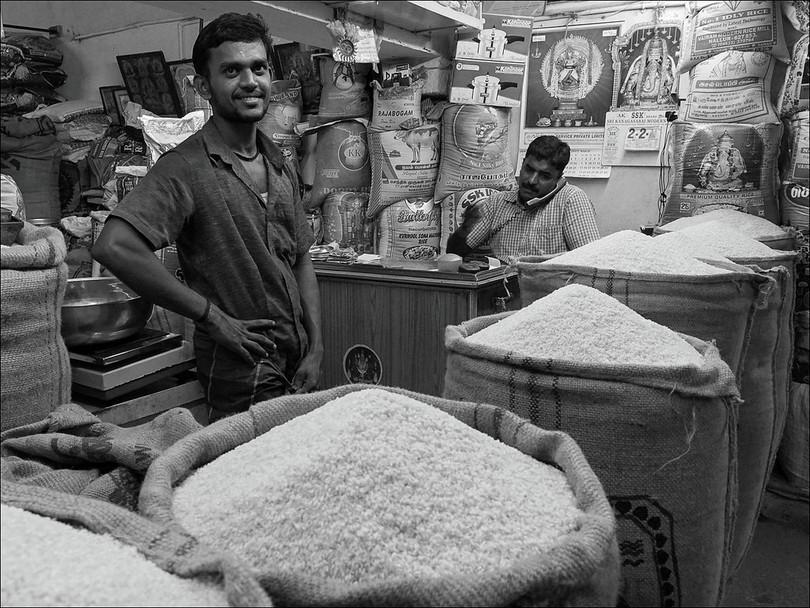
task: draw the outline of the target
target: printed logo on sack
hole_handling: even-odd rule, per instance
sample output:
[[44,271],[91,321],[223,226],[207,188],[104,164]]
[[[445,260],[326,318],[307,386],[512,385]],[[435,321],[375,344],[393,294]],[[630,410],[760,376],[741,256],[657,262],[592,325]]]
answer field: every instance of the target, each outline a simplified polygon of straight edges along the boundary
[[361,383],[378,385],[382,377],[382,364],[380,359],[376,352],[368,346],[362,344],[358,344],[351,347],[345,352],[343,362],[343,368],[345,376],[350,383]]
[[340,145],[338,151],[338,159],[341,165],[346,169],[352,171],[357,171],[363,168],[368,162],[368,151],[366,143],[361,137],[352,135],[346,138]]

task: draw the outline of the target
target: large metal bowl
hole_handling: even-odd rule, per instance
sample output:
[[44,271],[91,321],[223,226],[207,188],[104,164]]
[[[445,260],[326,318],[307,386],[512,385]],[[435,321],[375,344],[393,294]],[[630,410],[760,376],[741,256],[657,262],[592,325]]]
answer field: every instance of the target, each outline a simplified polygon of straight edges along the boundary
[[153,311],[153,305],[119,280],[113,277],[86,278],[69,279],[61,309],[62,325],[61,333],[67,347],[76,347],[105,344],[132,336],[142,331]]

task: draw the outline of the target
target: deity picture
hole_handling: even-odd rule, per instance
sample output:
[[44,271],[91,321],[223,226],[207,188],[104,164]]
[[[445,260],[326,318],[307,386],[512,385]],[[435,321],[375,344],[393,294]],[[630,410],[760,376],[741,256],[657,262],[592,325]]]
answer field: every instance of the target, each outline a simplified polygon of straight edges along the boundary
[[610,53],[613,42],[619,31],[619,24],[582,27],[538,29],[533,30],[528,65],[527,102],[525,123],[527,127],[585,127],[604,126],[605,115],[615,100],[614,71]]
[[681,32],[680,27],[675,25],[658,24],[634,28],[628,33],[618,38],[614,47],[613,60],[621,68],[621,82],[617,108],[649,109],[674,108],[677,103],[670,97],[678,76],[676,68],[680,45]]
[[730,125],[719,125],[711,131],[707,130],[697,135],[688,145],[685,158],[683,186],[684,192],[731,192],[758,189],[761,169],[762,158],[764,151],[762,139],[754,132]]

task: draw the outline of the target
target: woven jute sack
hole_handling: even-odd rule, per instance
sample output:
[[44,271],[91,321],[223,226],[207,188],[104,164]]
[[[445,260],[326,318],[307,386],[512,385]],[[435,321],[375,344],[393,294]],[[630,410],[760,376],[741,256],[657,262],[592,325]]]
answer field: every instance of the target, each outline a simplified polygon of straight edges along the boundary
[[[555,605],[578,606],[593,605],[614,606],[617,596],[619,569],[614,517],[601,485],[576,443],[566,433],[545,431],[513,414],[488,404],[458,402],[396,388],[376,387],[387,391],[407,396],[440,409],[468,425],[543,462],[558,466],[566,475],[580,507],[585,513],[581,529],[570,534],[541,554],[529,555],[500,569],[473,576],[445,576],[426,579],[399,578],[395,580],[380,579],[351,585],[301,572],[290,576],[273,563],[265,564],[259,577],[273,602],[284,605],[327,606],[408,606],[453,605],[462,606]],[[149,467],[138,502],[140,512],[158,523],[176,523],[172,509],[174,487],[195,469],[276,427],[349,393],[365,389],[368,385],[348,385],[310,394],[284,396],[254,405],[247,411],[219,421],[177,442]]]
[[546,259],[539,256],[524,256],[516,262],[522,307],[570,283],[587,285],[611,296],[646,318],[675,331],[703,340],[716,343],[722,358],[736,374],[740,372],[748,344],[749,335],[757,309],[765,305],[774,280],[737,264],[728,266],[729,272],[724,274],[691,276],[644,273],[634,273],[580,266],[540,263]]
[[810,498],[810,385],[805,383],[791,382],[790,402],[784,434],[779,448],[778,457],[779,468],[788,482],[795,491],[798,497],[806,501]]
[[771,278],[774,285],[763,307],[756,311],[740,376],[740,391],[744,403],[740,406],[738,427],[739,463],[739,502],[732,551],[732,575],[741,565],[750,547],[765,495],[766,487],[775,463],[785,425],[789,403],[791,364],[793,349],[793,313],[795,298],[795,254],[786,252],[772,260],[734,259],[738,263],[747,265],[760,274]]
[[[223,582],[229,604],[233,606],[272,606],[271,602],[256,579],[237,557],[222,554],[184,531],[170,525],[157,523],[115,504],[83,496],[75,495],[44,487],[33,486],[2,479],[2,503],[83,528],[95,533],[107,535],[138,550],[143,556],[168,573],[185,578],[207,577],[214,576]],[[123,571],[121,577],[128,576]]]
[[513,352],[471,343],[467,337],[514,313],[509,312],[476,318],[446,329],[445,343],[447,354],[444,394],[445,398],[487,402],[504,408],[543,428],[560,430],[575,438],[603,485],[617,517],[622,567],[619,605],[638,606],[717,606],[724,592],[736,506],[736,426],[739,395],[733,374],[713,345],[679,333],[704,357],[702,368],[684,368],[617,364],[608,366],[532,358]]
[[30,423],[41,419],[58,406],[70,400],[71,373],[68,353],[61,334],[61,309],[68,278],[65,240],[60,231],[50,227],[37,227],[26,221],[14,245],[0,249],[0,344],[0,431]]

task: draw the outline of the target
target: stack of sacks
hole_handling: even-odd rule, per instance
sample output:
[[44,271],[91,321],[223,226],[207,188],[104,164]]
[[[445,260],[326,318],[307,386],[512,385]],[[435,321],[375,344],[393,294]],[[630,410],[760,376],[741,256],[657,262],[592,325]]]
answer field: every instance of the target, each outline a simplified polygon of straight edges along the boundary
[[618,534],[622,557],[621,605],[717,605],[721,602],[728,568],[728,549],[733,530],[736,495],[736,420],[739,396],[731,369],[721,359],[714,345],[671,330],[645,318],[604,293],[587,286],[573,284],[562,287],[518,311],[480,317],[446,329],[447,368],[444,392],[446,398],[494,403],[544,428],[562,430],[576,439],[604,486],[618,520]]
[[223,587],[215,580],[184,579],[162,570],[135,549],[106,534],[99,534],[3,503],[0,508],[2,579],[0,583],[0,596],[4,606],[229,606]]
[[778,224],[780,217],[777,189],[776,161],[782,128],[771,102],[771,81],[776,61],[790,61],[782,29],[781,3],[758,0],[745,0],[737,3],[715,2],[692,2],[685,22],[678,71],[689,74],[690,86],[681,110],[680,120],[674,122],[669,154],[675,176],[667,190],[667,204],[662,218],[666,221],[708,210],[731,206],[744,212],[763,215]]
[[516,262],[522,302],[524,306],[569,283],[587,284],[613,297],[645,317],[670,328],[710,342],[715,341],[724,360],[736,374],[740,370],[747,345],[748,329],[753,321],[756,306],[766,297],[762,292],[771,289],[773,280],[744,266],[717,261],[704,262],[688,254],[662,250],[654,245],[654,238],[635,231],[620,231],[548,260],[535,256],[523,256]]
[[575,443],[563,433],[549,433],[491,405],[459,403],[394,388],[367,389],[356,385],[270,400],[202,430],[195,440],[177,443],[172,457],[152,463],[141,493],[140,510],[152,519],[172,523],[225,550],[239,553],[259,573],[275,603],[291,605],[464,605],[549,604],[615,605],[618,578],[618,558],[613,517],[601,487]]
[[100,101],[92,100],[72,100],[51,105],[31,112],[24,116],[28,118],[37,118],[43,116],[48,116],[56,126],[57,140],[63,145],[62,156],[64,160],[75,163],[85,158],[96,139],[103,137],[111,122]]
[[[765,304],[756,311],[741,375],[740,389],[744,403],[740,410],[739,437],[740,489],[739,508],[732,554],[734,568],[739,567],[749,548],[765,494],[765,490],[776,460],[790,408],[791,372],[795,283],[796,252],[774,249],[734,228],[725,220],[699,222],[653,238],[653,245],[662,245],[668,250],[678,247],[685,252],[707,247],[739,264],[743,264],[775,281]],[[757,227],[757,220],[768,224],[765,220],[733,211],[747,220],[739,225],[755,233],[770,234]],[[805,431],[803,449],[807,448]]]
[[0,44],[0,108],[4,115],[18,115],[34,110],[39,106],[63,102],[65,98],[55,91],[67,81],[67,75],[60,67],[63,60],[63,54],[50,38],[37,35],[13,35],[4,38]]

